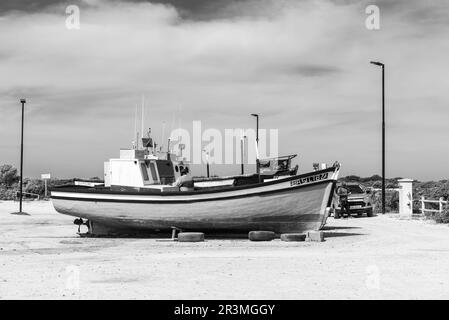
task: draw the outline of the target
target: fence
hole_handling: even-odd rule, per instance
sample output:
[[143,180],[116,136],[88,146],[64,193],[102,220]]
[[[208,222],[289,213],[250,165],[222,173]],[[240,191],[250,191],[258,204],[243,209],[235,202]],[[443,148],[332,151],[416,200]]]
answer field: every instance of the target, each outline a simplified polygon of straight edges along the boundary
[[[36,200],[40,200],[40,195],[38,194],[26,192],[22,192],[23,196],[23,200],[25,200],[27,196],[31,197],[35,197]],[[19,201],[20,197],[20,192],[17,192],[14,201]]]
[[[444,206],[444,205],[449,203],[449,201],[444,201],[443,198],[439,198],[439,200],[426,200],[424,196],[422,196],[420,200],[417,200],[421,202],[421,214],[425,214],[426,212],[435,213],[442,213]],[[438,204],[438,209],[430,209],[426,208],[426,203]]]

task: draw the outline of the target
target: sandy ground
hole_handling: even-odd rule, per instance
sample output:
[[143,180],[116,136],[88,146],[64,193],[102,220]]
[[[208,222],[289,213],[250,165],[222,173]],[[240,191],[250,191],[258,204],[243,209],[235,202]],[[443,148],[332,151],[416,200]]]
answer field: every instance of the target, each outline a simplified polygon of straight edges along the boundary
[[329,219],[326,228],[326,241],[322,243],[286,243],[279,240],[264,243],[250,242],[244,239],[224,240],[208,240],[203,243],[181,243],[149,239],[79,238],[72,217],[57,214],[49,202],[26,202],[23,207],[31,216],[18,216],[8,214],[17,210],[17,203],[2,201],[0,205],[0,299],[7,299],[359,299],[398,299],[449,298],[449,227],[413,220],[399,220],[394,215],[379,216],[371,218]]

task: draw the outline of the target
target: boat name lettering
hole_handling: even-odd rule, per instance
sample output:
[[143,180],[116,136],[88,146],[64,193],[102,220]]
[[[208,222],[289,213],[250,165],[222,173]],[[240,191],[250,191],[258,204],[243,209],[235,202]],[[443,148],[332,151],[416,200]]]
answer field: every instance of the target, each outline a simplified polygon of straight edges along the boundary
[[328,178],[328,173],[324,173],[316,175],[315,175],[302,178],[294,180],[291,181],[290,184],[292,186],[300,185],[317,181],[324,180]]

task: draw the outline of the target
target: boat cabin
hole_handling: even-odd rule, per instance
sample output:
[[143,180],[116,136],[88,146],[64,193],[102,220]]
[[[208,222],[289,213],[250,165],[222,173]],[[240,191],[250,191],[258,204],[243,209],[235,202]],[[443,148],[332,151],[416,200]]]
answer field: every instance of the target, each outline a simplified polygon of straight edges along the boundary
[[188,165],[182,161],[171,160],[171,158],[176,159],[175,155],[168,156],[169,160],[160,158],[151,154],[147,150],[129,149],[120,149],[120,158],[114,158],[104,163],[104,181],[106,187],[120,186],[124,187],[151,188],[162,189],[164,187],[170,186],[181,176],[181,172],[186,169],[189,170]]
[[[166,154],[164,159],[151,153],[148,149],[120,149],[120,158],[114,158],[104,163],[104,186],[113,189],[125,190],[130,189],[154,189],[162,191],[179,191],[180,189],[175,183],[181,176],[184,171],[189,172],[189,167],[187,163],[178,160],[175,154]],[[297,155],[291,155],[269,159],[260,160],[260,179],[257,174],[206,178],[196,177],[193,182],[195,190],[226,188],[250,184],[254,184],[279,178],[284,178],[296,174],[298,167],[291,169],[291,160]]]
[[260,173],[262,177],[268,178],[284,176],[296,175],[298,169],[298,165],[291,169],[291,165],[292,159],[298,155],[294,154],[292,155],[283,156],[277,157],[260,160]]

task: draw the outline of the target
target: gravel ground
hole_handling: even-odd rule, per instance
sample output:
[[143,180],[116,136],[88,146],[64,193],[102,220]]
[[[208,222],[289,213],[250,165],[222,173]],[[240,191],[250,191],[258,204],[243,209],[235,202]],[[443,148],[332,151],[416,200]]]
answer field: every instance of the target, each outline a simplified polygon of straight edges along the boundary
[[26,202],[23,209],[31,216],[18,216],[8,214],[17,210],[17,203],[2,201],[0,205],[0,299],[429,299],[449,299],[449,230],[447,226],[412,220],[399,220],[395,214],[370,218],[329,219],[325,229],[327,241],[320,243],[311,242],[287,243],[277,240],[270,242],[250,242],[244,239],[224,240],[208,240],[203,243],[180,243],[159,239],[143,239],[79,238],[72,217],[56,214],[50,202]]

